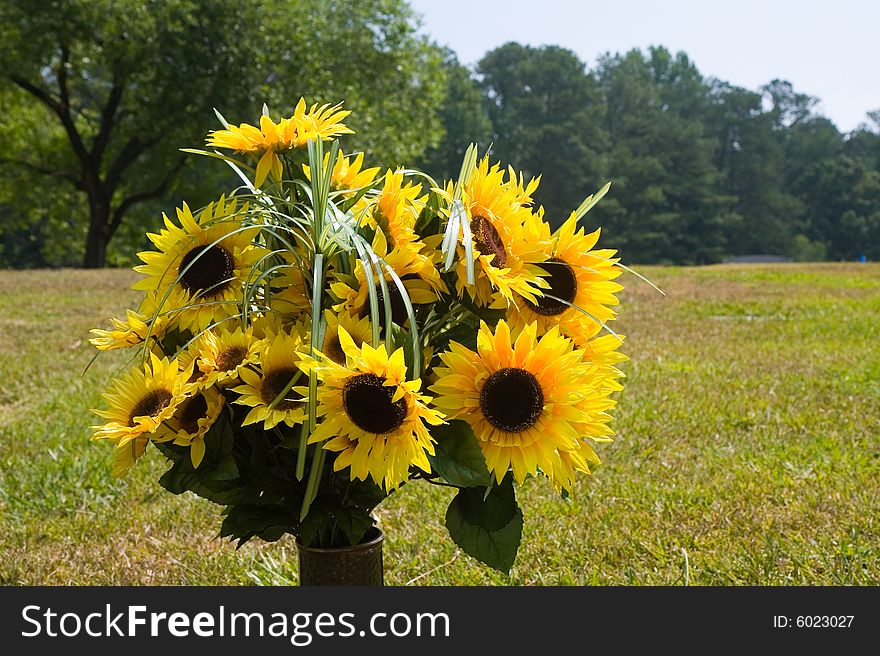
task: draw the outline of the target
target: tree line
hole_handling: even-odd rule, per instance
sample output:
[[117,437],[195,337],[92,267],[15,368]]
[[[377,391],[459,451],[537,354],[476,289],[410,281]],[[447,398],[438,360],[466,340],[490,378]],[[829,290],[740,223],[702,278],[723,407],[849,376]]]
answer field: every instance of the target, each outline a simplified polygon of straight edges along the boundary
[[650,263],[711,264],[732,255],[773,254],[800,260],[880,259],[880,110],[869,112],[863,125],[849,134],[842,134],[830,120],[814,112],[819,99],[797,92],[787,81],[773,80],[756,92],[703,76],[686,54],[657,47],[601,57],[592,71],[571,51],[553,46],[534,48],[510,42],[484,55],[472,74],[448,52],[448,100],[440,110],[446,136],[423,160],[438,175],[452,174],[469,139],[475,134],[500,158],[532,174],[544,173],[537,197],[551,222],[562,222],[586,194],[611,179],[612,191],[590,217],[603,227],[604,243],[620,248],[630,261]]
[[862,126],[845,135],[816,111],[817,99],[796,91],[788,82],[775,80],[755,91],[703,76],[686,55],[658,47],[602,56],[591,70],[573,52],[556,46],[532,47],[509,43],[487,53],[472,71],[420,33],[417,18],[404,0],[365,0],[354,4],[338,0],[57,0],[43,3],[7,0],[0,9],[0,267],[128,264],[162,214],[185,198],[195,206],[210,199],[229,174],[214,163],[180,153],[179,147],[202,145],[216,106],[230,122],[254,122],[264,101],[276,117],[289,113],[300,94],[320,103],[345,100],[357,133],[343,144],[347,150],[366,149],[378,165],[419,164],[439,179],[455,176],[467,145],[473,141],[528,175],[543,175],[537,198],[550,222],[559,223],[590,193],[610,179],[613,190],[588,218],[604,228],[603,244],[622,249],[628,262],[703,264],[742,254],[777,254],[800,260],[880,258],[880,111],[870,112]]

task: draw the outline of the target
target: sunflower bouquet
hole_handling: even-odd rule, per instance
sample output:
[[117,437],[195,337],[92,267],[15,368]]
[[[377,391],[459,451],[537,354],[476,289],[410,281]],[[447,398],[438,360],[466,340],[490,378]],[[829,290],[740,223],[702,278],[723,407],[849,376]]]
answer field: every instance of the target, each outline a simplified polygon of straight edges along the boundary
[[150,239],[154,249],[139,254],[143,303],[90,340],[99,350],[133,348],[130,370],[111,383],[93,438],[115,444],[114,474],[124,475],[152,444],[170,463],[158,483],[175,494],[190,491],[224,507],[220,534],[243,543],[254,537],[272,541],[291,533],[302,545],[328,547],[358,544],[376,521],[374,508],[402,486],[416,481],[458,488],[445,517],[450,536],[465,552],[502,571],[510,570],[521,538],[523,515],[515,500],[515,486],[531,476],[544,476],[565,497],[580,473],[599,462],[593,444],[611,441],[610,414],[621,386],[622,337],[610,330],[622,267],[613,250],[596,248],[600,230],[587,232],[578,224],[609,188],[589,197],[554,232],[531,199],[539,183],[468,149],[457,179],[441,185],[420,170],[366,168],[364,154],[343,154],[338,138],[352,132],[342,121],[350,114],[338,105],[309,106],[301,99],[291,117],[275,122],[265,109],[258,126],[227,124],[207,136],[208,150],[187,150],[226,162],[241,186],[195,212],[184,203]]

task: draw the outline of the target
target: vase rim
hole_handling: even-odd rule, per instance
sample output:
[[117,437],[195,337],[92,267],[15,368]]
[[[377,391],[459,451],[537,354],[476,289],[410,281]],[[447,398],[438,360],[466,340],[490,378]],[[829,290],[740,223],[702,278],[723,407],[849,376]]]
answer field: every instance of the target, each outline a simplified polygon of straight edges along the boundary
[[368,550],[381,544],[384,540],[384,532],[377,526],[373,524],[366,532],[364,536],[367,540],[354,545],[339,547],[311,547],[303,545],[297,537],[296,544],[298,549],[314,553],[341,553],[354,552]]

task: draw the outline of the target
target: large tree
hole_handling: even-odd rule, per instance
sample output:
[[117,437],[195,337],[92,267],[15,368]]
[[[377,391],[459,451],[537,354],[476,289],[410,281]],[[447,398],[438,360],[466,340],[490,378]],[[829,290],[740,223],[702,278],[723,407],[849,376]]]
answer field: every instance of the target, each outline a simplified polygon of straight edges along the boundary
[[598,75],[607,108],[607,127],[610,138],[609,176],[616,186],[606,205],[609,242],[622,248],[632,260],[640,262],[671,262],[685,264],[701,264],[719,261],[725,252],[724,226],[735,218],[730,211],[731,199],[720,193],[714,159],[718,140],[706,130],[705,122],[709,104],[709,87],[691,61],[682,53],[674,55],[664,48],[651,48],[646,52],[634,50],[622,55],[606,55],[599,60]]
[[557,46],[532,47],[510,42],[490,52],[479,62],[477,70],[485,93],[494,132],[494,155],[531,175],[544,175],[536,199],[542,203],[551,222],[557,225],[601,184],[605,170],[604,152],[607,137],[603,127],[605,112],[596,79],[587,72],[585,64],[571,51]]
[[443,136],[438,144],[429,148],[417,164],[439,181],[450,179],[458,175],[465,152],[471,143],[476,143],[485,151],[492,143],[492,126],[487,113],[482,90],[471,74],[467,67],[463,66],[452,51],[447,51],[444,63],[447,74],[446,100],[437,108],[443,131]]
[[[299,95],[323,102],[349,101],[347,106],[359,112],[354,127],[364,136],[349,143],[372,147],[389,164],[419,154],[439,137],[439,125],[432,111],[442,101],[445,85],[441,54],[416,32],[418,24],[403,0],[366,0],[355,5],[334,0],[266,0],[258,3],[233,0],[60,0],[36,3],[29,0],[9,0],[0,6],[0,66],[7,85],[30,99],[29,113],[45,116],[46,131],[30,135],[28,148],[11,149],[5,134],[1,139],[2,165],[65,183],[87,201],[88,217],[83,262],[87,268],[105,265],[108,244],[133,208],[154,198],[168,199],[186,163],[178,148],[203,144],[206,129],[215,127],[212,108],[219,107],[231,122],[254,122],[265,100],[277,117],[291,111]],[[62,133],[65,147],[48,148],[46,141],[55,138],[56,126]]]
[[389,166],[410,165],[428,146],[437,144],[442,133],[438,111],[445,103],[447,74],[444,64],[444,51],[419,32],[419,20],[405,0],[263,0],[263,24],[267,36],[262,45],[266,79],[263,92],[273,108],[292,111],[296,98],[302,95],[323,102],[344,102],[353,113],[347,123],[357,132],[345,144],[363,150],[377,163]]
[[173,0],[165,2],[119,2],[115,0],[69,0],[46,3],[13,0],[3,4],[0,56],[7,80],[32,97],[62,127],[68,146],[67,152],[56,152],[51,161],[31,159],[34,151],[16,152],[12,163],[38,174],[48,175],[71,185],[87,198],[89,221],[83,260],[84,267],[104,266],[108,242],[133,206],[166,193],[183,161],[175,149],[198,138],[192,122],[181,117],[224,102],[239,104],[246,98],[246,66],[240,49],[245,49],[238,3]]

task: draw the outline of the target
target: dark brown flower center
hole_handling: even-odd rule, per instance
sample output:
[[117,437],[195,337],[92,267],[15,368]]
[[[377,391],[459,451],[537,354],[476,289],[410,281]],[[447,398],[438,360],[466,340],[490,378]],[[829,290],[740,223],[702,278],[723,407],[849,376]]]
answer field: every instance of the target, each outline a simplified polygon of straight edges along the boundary
[[208,410],[207,401],[203,393],[185,400],[179,416],[180,426],[186,433],[194,434],[198,432],[198,421],[203,418],[207,417]]
[[405,400],[392,401],[395,388],[383,385],[386,379],[374,374],[359,374],[349,379],[343,389],[343,405],[348,416],[354,424],[365,431],[375,434],[388,434],[401,426],[407,414],[408,408]]
[[494,254],[492,265],[498,268],[505,268],[507,261],[507,255],[503,241],[500,235],[492,223],[486,217],[478,216],[473,218],[470,225],[472,233],[478,249],[481,254],[487,255]]
[[220,350],[216,358],[216,364],[219,371],[227,372],[232,371],[238,367],[244,361],[248,354],[247,348],[240,346],[229,346]]
[[[261,384],[260,393],[261,399],[266,405],[270,405],[285,389],[291,381],[297,374],[297,369],[291,367],[289,368],[283,368],[268,372],[264,376]],[[296,407],[300,402],[292,398],[293,391],[288,391],[287,395],[275,404],[274,409],[283,410],[290,410]]]
[[188,291],[194,294],[200,292],[215,295],[227,288],[231,283],[234,276],[234,263],[232,255],[225,249],[216,244],[212,246],[199,246],[192,249],[183,256],[177,272],[181,274],[180,284]]
[[322,350],[325,355],[338,364],[344,365],[347,360],[339,339],[338,333],[333,334],[328,331],[326,335],[322,346]]
[[[539,265],[548,275],[543,277],[550,285],[549,289],[542,290],[547,295],[537,297],[537,303],[524,299],[529,308],[536,313],[546,316],[556,316],[567,310],[574,301],[577,293],[577,280],[572,267],[561,259],[553,257]],[[548,295],[555,297],[551,299]]]
[[147,395],[140,399],[131,412],[129,418],[129,426],[134,426],[135,418],[140,417],[155,417],[170,404],[173,396],[168,390],[162,389],[158,389],[147,393]]
[[533,374],[523,369],[515,368],[504,368],[492,374],[485,383],[480,393],[480,406],[483,414],[492,426],[507,432],[522,432],[535,425],[543,410],[544,400],[543,392],[539,383]]

